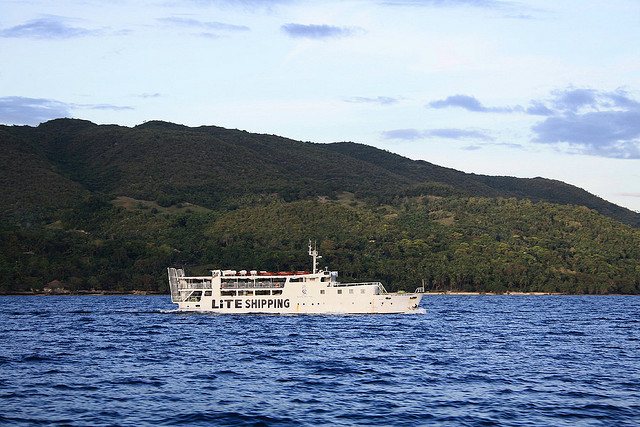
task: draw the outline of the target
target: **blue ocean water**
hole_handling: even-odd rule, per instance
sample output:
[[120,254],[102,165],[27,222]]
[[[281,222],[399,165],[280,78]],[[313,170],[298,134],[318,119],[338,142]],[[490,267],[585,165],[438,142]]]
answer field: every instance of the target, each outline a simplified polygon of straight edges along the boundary
[[303,425],[482,426],[561,426],[640,425],[640,296],[428,296],[423,297],[420,313],[409,315],[294,316],[187,314],[175,312],[167,296],[0,296],[0,425],[70,425],[74,426],[151,425],[293,426]]

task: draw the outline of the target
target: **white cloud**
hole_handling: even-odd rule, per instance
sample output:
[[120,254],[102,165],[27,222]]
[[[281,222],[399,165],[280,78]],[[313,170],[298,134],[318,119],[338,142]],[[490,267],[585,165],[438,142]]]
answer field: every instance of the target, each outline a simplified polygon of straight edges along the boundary
[[580,89],[570,88],[565,90],[555,91],[554,96],[550,103],[555,110],[553,114],[531,128],[535,134],[534,142],[549,144],[566,144],[569,152],[599,156],[626,159],[640,159],[640,103],[632,98],[623,90],[608,92],[591,89]]
[[379,96],[375,97],[352,97],[343,99],[345,102],[354,103],[374,104],[387,105],[396,104],[399,100],[399,98],[390,97],[384,96]]
[[291,37],[296,38],[322,39],[329,38],[337,38],[354,36],[363,32],[362,29],[355,27],[341,27],[323,24],[321,25],[317,25],[313,24],[307,25],[293,23],[289,23],[281,26],[282,30]]
[[70,109],[68,104],[53,100],[47,99],[30,98],[24,97],[13,96],[9,97],[4,97],[0,98],[0,122],[7,124],[17,124],[36,125],[42,122],[52,119],[70,116]]
[[85,28],[73,27],[66,24],[67,19],[60,17],[52,17],[41,18],[29,21],[24,24],[18,25],[0,30],[0,37],[7,38],[21,38],[44,39],[65,39],[98,34],[97,31],[91,30]]
[[484,130],[446,128],[440,129],[429,129],[423,130],[408,128],[410,129],[396,129],[382,132],[382,137],[385,139],[413,140],[420,139],[439,138],[463,140],[474,139],[472,140],[490,141],[494,139]]
[[18,96],[0,97],[0,123],[11,124],[36,125],[52,119],[68,117],[73,117],[71,110],[80,110],[84,109],[93,110],[112,110],[116,111],[129,110],[133,110],[133,107],[127,106],[119,106],[107,104],[79,104],[67,103],[51,99],[20,97]]
[[486,107],[474,97],[465,95],[454,95],[446,98],[447,99],[434,101],[429,103],[429,107],[437,109],[451,107],[459,107],[474,112],[510,112],[514,111],[514,107]]
[[634,99],[625,91],[620,89],[612,92],[602,91],[590,88],[578,88],[570,87],[565,89],[552,91],[550,100],[531,100],[528,107],[518,106],[487,107],[473,96],[463,95],[453,95],[443,99],[430,102],[429,107],[439,109],[454,107],[462,108],[470,112],[489,113],[524,113],[529,115],[546,116],[544,120],[533,125],[531,129],[534,134],[533,142],[554,145],[559,149],[566,152],[625,159],[640,159],[640,103]]
[[158,21],[165,24],[181,27],[204,29],[216,31],[231,31],[235,32],[240,31],[250,31],[249,27],[242,25],[236,25],[213,21],[203,21],[191,18],[179,17],[167,17],[163,18],[159,18]]
[[381,0],[377,2],[384,5],[397,6],[415,6],[438,7],[455,7],[466,6],[486,8],[504,8],[513,6],[513,2],[493,0]]

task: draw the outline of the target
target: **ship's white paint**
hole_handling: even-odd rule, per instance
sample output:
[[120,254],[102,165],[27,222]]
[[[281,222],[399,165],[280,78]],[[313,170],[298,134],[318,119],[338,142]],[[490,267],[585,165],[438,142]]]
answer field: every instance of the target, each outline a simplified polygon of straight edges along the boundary
[[208,311],[230,314],[264,313],[283,314],[313,314],[336,313],[350,314],[381,313],[404,313],[416,310],[421,300],[423,289],[419,288],[413,293],[388,293],[380,282],[353,283],[340,283],[337,279],[337,272],[325,270],[317,271],[317,260],[321,256],[309,245],[309,255],[313,257],[313,270],[309,272],[286,272],[272,273],[253,271],[213,270],[211,276],[185,276],[183,269],[168,268],[172,302],[177,303],[180,310],[193,311]]

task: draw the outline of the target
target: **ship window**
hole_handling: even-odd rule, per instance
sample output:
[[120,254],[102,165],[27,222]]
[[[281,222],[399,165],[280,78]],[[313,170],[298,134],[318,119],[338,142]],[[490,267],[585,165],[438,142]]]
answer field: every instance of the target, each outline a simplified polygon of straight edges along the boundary
[[342,290],[340,288],[338,291],[337,289],[337,294],[342,294]]
[[303,278],[292,278],[291,277],[290,282],[301,282],[305,279]]
[[207,290],[206,292],[205,290],[204,296],[212,296],[212,292],[211,290]]
[[191,302],[200,302],[202,294],[202,291],[195,291],[189,296],[188,301]]
[[272,295],[281,295],[283,291],[281,290],[283,289],[279,289],[277,290],[272,290]]
[[268,290],[256,290],[255,293],[257,295],[269,295],[270,293],[270,291]]
[[330,277],[322,277],[321,280],[323,282],[325,282],[330,281]]
[[365,293],[365,289],[361,289],[361,294],[364,294]]
[[353,294],[354,292],[354,290],[353,289],[349,289],[349,294]]
[[325,290],[323,288],[321,291],[320,289],[320,294],[324,294],[323,295],[325,294]]
[[231,291],[227,290],[223,290],[225,291],[221,291],[221,295],[224,296],[234,296],[236,295],[236,291],[232,290]]
[[246,290],[242,291],[239,291],[239,295],[242,296],[252,296],[254,295],[254,291],[252,290]]

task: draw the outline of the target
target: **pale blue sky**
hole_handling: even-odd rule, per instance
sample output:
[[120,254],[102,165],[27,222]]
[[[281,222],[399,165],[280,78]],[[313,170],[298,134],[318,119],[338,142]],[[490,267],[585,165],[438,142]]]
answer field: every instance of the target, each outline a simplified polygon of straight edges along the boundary
[[0,123],[33,125],[63,116],[130,126],[157,119],[193,126],[216,125],[316,142],[355,141],[467,172],[525,177],[543,176],[571,183],[618,204],[640,211],[640,4],[637,0],[513,1],[489,0],[351,0],[339,1],[253,0],[114,0],[2,0],[0,17]]

